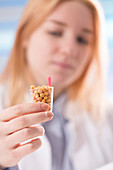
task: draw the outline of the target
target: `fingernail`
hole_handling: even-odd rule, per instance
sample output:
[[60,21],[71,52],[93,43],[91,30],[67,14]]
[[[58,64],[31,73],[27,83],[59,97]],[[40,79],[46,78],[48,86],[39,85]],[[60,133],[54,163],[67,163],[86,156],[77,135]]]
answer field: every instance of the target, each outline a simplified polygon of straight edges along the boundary
[[49,105],[44,103],[41,104],[41,109],[46,110],[50,109],[49,108]]
[[53,117],[53,113],[51,112],[45,112],[45,116],[49,119]]

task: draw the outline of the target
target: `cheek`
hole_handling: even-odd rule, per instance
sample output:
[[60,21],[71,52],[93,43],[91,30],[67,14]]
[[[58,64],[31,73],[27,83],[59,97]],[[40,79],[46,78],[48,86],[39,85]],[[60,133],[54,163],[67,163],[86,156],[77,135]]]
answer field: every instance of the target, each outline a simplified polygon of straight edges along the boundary
[[86,65],[86,64],[89,60],[92,53],[92,48],[88,47],[87,47],[82,50],[81,51],[81,56],[80,54],[81,58],[80,56],[80,61],[82,65]]
[[32,58],[36,60],[34,61],[41,61],[45,62],[44,61],[49,59],[52,55],[54,51],[54,44],[45,37],[41,36],[42,37],[38,36],[38,38],[33,37],[29,44],[28,51],[28,56],[32,57]]
[[82,74],[85,69],[86,68],[88,63],[89,63],[90,57],[92,52],[91,48],[86,48],[88,49],[81,50],[80,55],[78,55],[77,61],[78,65],[77,63],[77,68],[76,69],[78,70],[79,74]]
[[43,62],[46,61],[47,57],[46,58],[47,54],[46,45],[41,41],[35,41],[35,39],[31,39],[29,42],[28,47],[27,45],[26,56],[29,66],[30,65],[33,67],[40,67],[38,68],[43,67],[41,66],[45,63]]
[[41,37],[43,36],[39,37],[38,35],[38,38],[32,37],[32,39],[30,39],[27,49],[27,60],[29,68],[32,70],[33,74],[42,75],[42,73],[45,74],[45,67],[49,72],[49,65],[51,62],[51,60],[55,54],[55,47],[54,43],[50,43],[52,42],[45,37]]

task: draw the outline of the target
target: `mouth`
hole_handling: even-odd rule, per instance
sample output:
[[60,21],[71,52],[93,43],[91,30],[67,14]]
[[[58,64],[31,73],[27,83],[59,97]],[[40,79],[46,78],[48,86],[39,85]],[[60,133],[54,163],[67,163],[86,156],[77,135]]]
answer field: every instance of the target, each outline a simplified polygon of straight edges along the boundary
[[61,69],[65,69],[63,70],[70,69],[72,70],[73,68],[73,66],[69,64],[63,62],[59,62],[53,61],[55,62],[52,62],[54,66],[56,66],[60,68]]

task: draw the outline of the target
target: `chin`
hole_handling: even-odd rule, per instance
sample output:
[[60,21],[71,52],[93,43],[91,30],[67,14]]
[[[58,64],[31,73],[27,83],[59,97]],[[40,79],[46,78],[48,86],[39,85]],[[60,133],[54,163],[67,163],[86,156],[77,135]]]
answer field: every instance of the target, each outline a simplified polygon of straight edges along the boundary
[[75,74],[72,75],[74,76],[67,76],[60,74],[57,75],[57,74],[52,75],[54,74],[49,75],[51,76],[52,80],[52,86],[55,86],[53,87],[58,86],[56,87],[60,86],[62,88],[66,88],[76,81],[78,79],[79,75]]
[[[66,89],[67,88],[76,81],[77,81],[77,77],[75,78],[76,77],[71,77],[65,80],[62,79],[59,83],[59,86]],[[57,81],[56,84],[58,85]]]
[[53,84],[62,84],[63,82],[63,85],[65,81],[66,81],[64,77],[65,76],[58,76],[54,75],[56,76],[52,76],[51,75]]
[[68,87],[69,86],[69,82],[65,81],[67,80],[59,79],[55,79],[53,80],[52,81],[52,86],[54,86],[56,88],[62,88],[63,89]]

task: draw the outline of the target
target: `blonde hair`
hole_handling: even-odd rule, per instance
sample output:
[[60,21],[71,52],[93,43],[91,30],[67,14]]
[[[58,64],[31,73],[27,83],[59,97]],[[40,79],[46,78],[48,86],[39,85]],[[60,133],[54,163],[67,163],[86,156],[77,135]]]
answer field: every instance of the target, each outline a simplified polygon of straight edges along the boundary
[[[95,32],[95,42],[93,54],[90,61],[83,74],[79,77],[78,81],[74,82],[70,87],[68,93],[70,97],[72,100],[76,99],[76,103],[78,104],[79,114],[81,109],[82,113],[84,109],[85,110],[94,118],[92,119],[96,120],[96,121],[104,119],[105,113],[105,106],[106,108],[105,99],[105,95],[106,79],[108,64],[108,51],[107,42],[105,36],[105,22],[104,13],[100,3],[99,4],[98,0],[92,1],[94,0],[85,0],[84,3],[89,6],[92,11],[93,16],[94,20]],[[75,92],[76,96],[72,94],[74,94]],[[83,0],[79,0],[81,1]]]
[[[11,106],[20,103],[24,102],[25,93],[29,89],[29,85],[35,83],[31,75],[27,66],[27,63],[25,59],[25,48],[23,48],[23,42],[31,35],[33,31],[39,27],[46,17],[50,13],[62,2],[70,1],[72,0],[30,0],[26,6],[22,17],[17,31],[16,37],[9,60],[5,69],[2,75],[1,76],[1,83],[8,83],[9,101],[10,101],[9,105]],[[95,48],[94,53],[91,60],[88,65],[81,77],[74,83],[69,87],[69,91],[70,97],[73,100],[77,100],[81,106],[91,113],[97,112],[96,108],[100,109],[101,111],[101,105],[103,90],[103,75],[102,56],[104,61],[107,56],[107,52],[101,53],[101,45],[106,41],[102,40],[100,44],[101,38],[101,34],[103,35],[101,31],[102,28],[101,23],[101,14],[103,17],[103,11],[100,15],[100,10],[101,8],[97,0],[79,0],[79,2],[81,2],[88,6],[91,10],[94,19],[94,23],[96,32],[95,37]],[[106,45],[102,47],[105,49]],[[72,1],[76,1],[78,0],[74,0]]]

